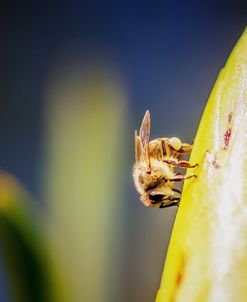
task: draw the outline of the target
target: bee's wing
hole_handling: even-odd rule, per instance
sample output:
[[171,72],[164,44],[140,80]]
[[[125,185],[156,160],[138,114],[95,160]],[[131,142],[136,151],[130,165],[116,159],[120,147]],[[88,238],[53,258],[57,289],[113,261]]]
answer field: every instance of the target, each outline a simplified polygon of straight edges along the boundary
[[150,130],[151,120],[149,111],[147,110],[144,116],[139,132],[139,136],[141,140],[142,146],[144,150],[143,149],[144,158],[148,169],[149,167],[150,169],[150,157],[149,150],[150,134]]
[[135,131],[135,162],[138,163],[142,161],[143,159],[143,149],[141,139],[139,135],[137,135],[137,131]]

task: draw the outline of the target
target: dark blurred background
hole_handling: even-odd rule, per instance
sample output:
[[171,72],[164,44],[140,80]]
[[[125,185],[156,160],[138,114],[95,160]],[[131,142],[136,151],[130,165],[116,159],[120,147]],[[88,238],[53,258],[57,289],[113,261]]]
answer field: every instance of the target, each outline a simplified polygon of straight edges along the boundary
[[[102,280],[111,280],[111,284],[105,285],[108,289],[101,301],[127,301],[144,302],[153,301],[159,286],[166,251],[176,209],[159,210],[142,207],[132,182],[131,172],[133,160],[133,139],[134,129],[138,128],[146,109],[151,110],[152,124],[152,137],[161,136],[178,136],[186,142],[192,142],[204,107],[212,87],[229,54],[247,24],[247,1],[158,1],[154,2],[142,1],[71,1],[43,2],[27,1],[11,1],[0,4],[0,30],[1,34],[0,53],[0,160],[1,168],[9,172],[18,178],[37,201],[46,207],[47,201],[44,194],[43,177],[49,151],[49,112],[52,102],[51,91],[53,86],[65,87],[69,76],[69,82],[72,78],[81,79],[88,78],[87,74],[99,69],[102,74],[117,82],[114,87],[120,87],[121,101],[116,97],[112,102],[121,111],[122,135],[113,144],[120,144],[119,161],[114,157],[114,166],[121,180],[118,185],[119,202],[116,196],[114,210],[119,218],[111,227],[118,229],[112,236],[111,242],[114,252],[112,257],[114,266],[107,265],[95,282],[100,284]],[[102,133],[98,132],[100,143],[98,156],[101,156],[100,149],[103,143],[105,150],[113,134],[109,131]],[[8,287],[4,286],[4,270],[8,269],[2,265],[1,288],[1,301],[7,301]],[[100,94],[96,101],[91,101],[95,111],[101,111]],[[118,119],[112,118],[111,129],[117,127]],[[95,298],[88,296],[87,301],[96,302]],[[56,105],[59,110],[59,101],[55,101]],[[91,182],[97,184],[92,176]],[[89,203],[88,199],[80,202]],[[67,100],[69,106],[70,96]],[[114,185],[109,189],[114,190]]]

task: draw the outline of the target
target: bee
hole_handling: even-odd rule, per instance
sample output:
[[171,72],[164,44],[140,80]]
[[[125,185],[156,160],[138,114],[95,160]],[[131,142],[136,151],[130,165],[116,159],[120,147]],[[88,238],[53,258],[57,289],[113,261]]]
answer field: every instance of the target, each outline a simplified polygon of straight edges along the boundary
[[183,155],[191,152],[192,148],[191,144],[182,143],[180,139],[176,137],[168,138],[164,137],[155,139],[150,142],[150,130],[151,120],[149,111],[146,111],[138,135],[136,130],[135,133],[135,163],[133,169],[133,177],[136,188],[140,195],[141,202],[146,206],[163,208],[178,205],[180,201],[181,191],[173,186],[177,183],[196,176],[195,174],[185,175],[174,171],[174,168],[194,168],[198,166],[198,164],[192,165],[187,161],[182,159]]

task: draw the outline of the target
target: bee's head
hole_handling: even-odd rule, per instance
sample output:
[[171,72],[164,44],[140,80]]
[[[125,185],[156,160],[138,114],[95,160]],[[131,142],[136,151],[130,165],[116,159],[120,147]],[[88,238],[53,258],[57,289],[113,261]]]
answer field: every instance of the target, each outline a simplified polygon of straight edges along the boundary
[[175,189],[168,186],[164,186],[160,186],[155,188],[147,192],[140,197],[141,200],[145,206],[156,207],[168,207],[172,205],[178,204],[181,195],[180,191]]
[[161,193],[155,194],[146,193],[142,195],[141,194],[140,199],[141,201],[144,205],[150,207],[148,206],[155,207],[159,207],[159,206],[165,198],[165,194]]

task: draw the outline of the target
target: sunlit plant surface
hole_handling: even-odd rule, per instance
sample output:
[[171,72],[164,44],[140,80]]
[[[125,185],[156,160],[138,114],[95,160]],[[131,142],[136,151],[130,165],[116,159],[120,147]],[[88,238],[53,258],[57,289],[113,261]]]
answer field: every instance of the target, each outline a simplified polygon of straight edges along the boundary
[[189,302],[218,301],[231,302],[247,300],[247,189],[246,181],[247,177],[247,31],[246,29],[231,54],[225,66],[220,73],[209,99],[197,132],[190,162],[200,164],[195,171],[197,178],[186,182],[184,186],[181,202],[177,215],[168,252],[160,289],[157,295],[156,302],[191,301]]

